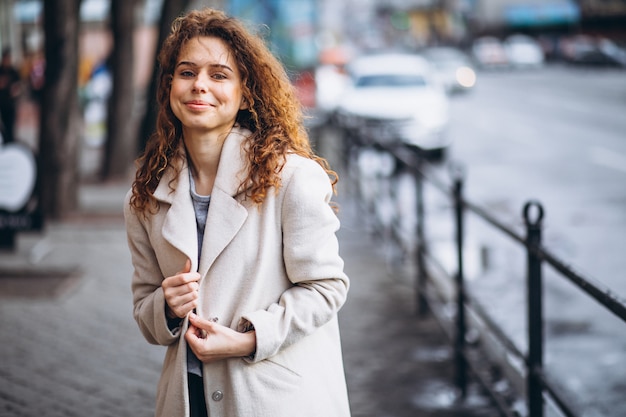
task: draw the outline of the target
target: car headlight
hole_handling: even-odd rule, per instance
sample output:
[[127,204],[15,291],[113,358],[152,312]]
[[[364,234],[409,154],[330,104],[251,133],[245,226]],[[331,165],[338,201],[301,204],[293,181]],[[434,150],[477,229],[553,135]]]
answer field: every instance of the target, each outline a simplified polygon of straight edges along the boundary
[[456,71],[456,79],[459,85],[465,88],[470,88],[474,86],[476,82],[476,74],[474,70],[465,66],[461,66]]

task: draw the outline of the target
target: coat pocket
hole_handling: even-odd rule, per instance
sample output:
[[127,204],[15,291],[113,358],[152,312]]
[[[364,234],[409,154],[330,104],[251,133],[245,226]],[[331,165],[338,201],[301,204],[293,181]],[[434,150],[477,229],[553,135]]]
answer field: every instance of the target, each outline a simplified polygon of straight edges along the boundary
[[244,398],[253,405],[253,411],[237,414],[256,417],[291,417],[301,415],[300,410],[304,400],[303,396],[304,392],[302,387],[303,377],[297,373],[274,360],[267,359],[253,364],[242,361],[240,362],[245,364],[241,370],[237,391],[241,394],[239,398]]
[[265,392],[275,392],[276,394],[285,393],[291,393],[299,389],[302,377],[298,373],[271,359],[267,359],[260,362],[247,365],[248,380],[254,385],[259,384],[255,387]]

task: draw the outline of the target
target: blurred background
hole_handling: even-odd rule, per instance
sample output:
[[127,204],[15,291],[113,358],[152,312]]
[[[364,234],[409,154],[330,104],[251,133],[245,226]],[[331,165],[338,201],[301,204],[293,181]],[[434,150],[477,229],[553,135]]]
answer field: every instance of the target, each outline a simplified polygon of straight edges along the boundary
[[[154,126],[155,54],[173,18],[188,8],[214,6],[242,19],[268,41],[287,68],[309,118],[307,124],[313,144],[341,175],[340,199],[359,199],[366,228],[384,247],[384,227],[408,212],[399,222],[408,238],[408,252],[414,249],[415,184],[398,177],[395,164],[378,144],[400,143],[429,161],[428,173],[449,180],[451,171],[463,171],[465,196],[516,230],[523,228],[522,206],[532,198],[545,208],[544,244],[563,260],[610,290],[610,296],[623,301],[626,293],[626,1],[618,0],[49,0],[0,0],[0,45],[11,52],[7,61],[20,76],[8,102],[15,110],[15,128],[10,132],[3,120],[0,180],[0,248],[9,254],[18,248],[21,233],[44,231],[47,224],[68,219],[84,207],[85,189],[92,205],[120,205],[118,193],[107,194],[109,184],[126,189],[132,180],[134,159],[140,154]],[[626,416],[626,328],[623,322],[601,309],[549,269],[546,273],[546,363],[586,416]],[[468,214],[465,250],[468,287],[520,347],[526,343],[524,316],[524,252],[478,219]],[[455,264],[451,202],[426,185],[426,234],[431,252],[443,260],[443,268],[454,274]],[[401,261],[394,255],[388,257],[394,274],[402,277]],[[105,186],[89,193],[88,185]]]
[[[0,0],[0,44],[12,52],[10,60],[22,78],[22,88],[17,101],[18,139],[34,150],[54,144],[56,149],[63,149],[52,162],[43,154],[41,164],[67,170],[66,179],[107,179],[126,175],[130,162],[142,148],[151,130],[154,116],[148,98],[154,96],[155,51],[172,18],[185,9],[205,5],[220,8],[247,21],[267,39],[288,68],[304,104],[313,118],[309,121],[313,127],[325,123],[337,110],[339,96],[346,85],[346,64],[357,56],[371,51],[396,50],[423,52],[437,70],[435,75],[448,91],[470,90],[482,80],[473,71],[506,70],[512,78],[524,75],[508,71],[517,69],[530,70],[549,66],[587,68],[623,68],[626,64],[626,5],[620,0],[293,0],[218,0],[210,1],[174,0],[138,0],[118,2],[107,0]],[[75,205],[71,185],[67,196],[45,204],[49,215],[56,216]],[[76,134],[69,136],[49,125],[64,126]],[[465,79],[458,80],[458,67],[466,67]],[[46,137],[40,137],[39,125],[46,124]],[[46,106],[46,115],[41,120],[39,109]],[[49,73],[44,80],[46,65]]]

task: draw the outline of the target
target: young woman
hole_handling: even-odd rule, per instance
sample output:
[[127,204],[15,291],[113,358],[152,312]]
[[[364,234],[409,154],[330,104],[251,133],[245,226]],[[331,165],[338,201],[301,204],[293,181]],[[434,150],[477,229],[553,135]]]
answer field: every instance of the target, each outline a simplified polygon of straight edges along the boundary
[[159,110],[156,131],[139,161],[135,180],[125,202],[126,225],[133,266],[132,288],[135,318],[147,342],[168,346],[158,387],[156,416],[180,416],[339,417],[350,416],[336,313],[345,302],[349,284],[337,247],[338,220],[330,203],[337,177],[324,160],[313,154],[303,125],[301,109],[285,71],[260,38],[248,32],[243,24],[214,9],[203,9],[176,19],[158,57],[161,67],[158,95]]

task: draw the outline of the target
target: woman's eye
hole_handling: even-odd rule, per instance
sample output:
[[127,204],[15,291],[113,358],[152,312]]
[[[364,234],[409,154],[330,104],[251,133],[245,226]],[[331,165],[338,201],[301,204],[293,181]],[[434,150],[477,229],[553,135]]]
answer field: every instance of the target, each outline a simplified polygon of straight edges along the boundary
[[227,78],[225,74],[221,73],[214,73],[212,77],[215,79],[219,80],[223,80]]
[[194,75],[194,73],[192,71],[188,70],[184,70],[180,72],[180,75],[183,77],[193,77]]

